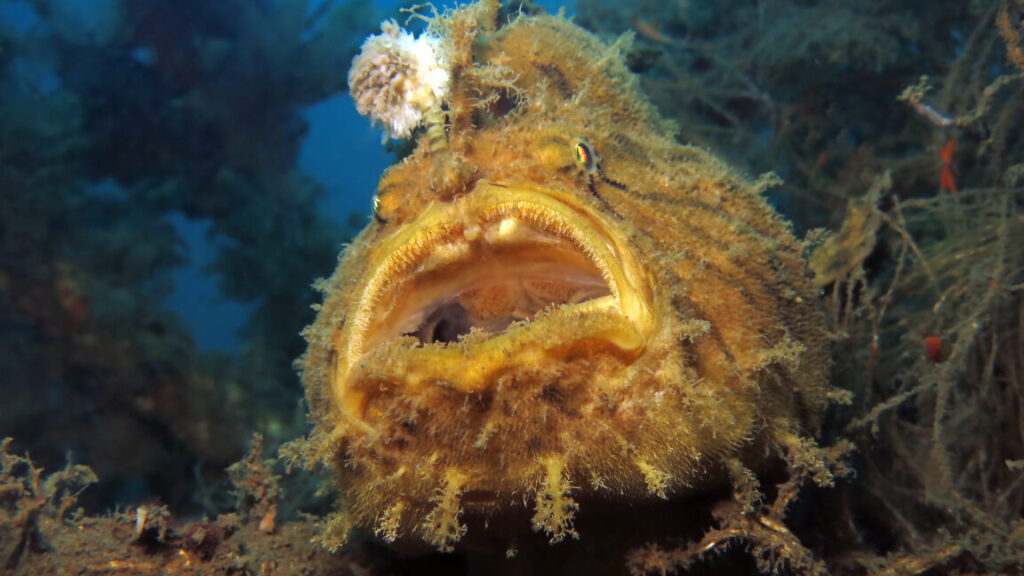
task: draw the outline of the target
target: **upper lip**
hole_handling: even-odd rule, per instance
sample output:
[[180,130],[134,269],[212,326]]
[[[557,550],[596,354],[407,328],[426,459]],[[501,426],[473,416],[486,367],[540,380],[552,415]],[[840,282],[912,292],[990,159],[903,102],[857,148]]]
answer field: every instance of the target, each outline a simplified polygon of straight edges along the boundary
[[[539,338],[528,331],[546,329],[543,348],[556,348],[586,338],[605,341],[623,354],[640,354],[652,325],[650,283],[615,221],[576,199],[573,194],[523,185],[480,181],[472,192],[450,203],[430,205],[420,216],[371,248],[370,267],[346,324],[346,341],[338,362],[335,385],[349,409],[360,410],[363,394],[348,389],[351,376],[377,348],[387,347],[388,363],[373,363],[377,378],[390,374],[413,387],[425,379],[442,379],[465,392],[485,386],[495,370],[509,366],[508,354],[518,347],[537,351]],[[475,368],[455,375],[445,373],[445,356],[473,357]],[[428,322],[443,320],[461,324],[449,334],[440,336]],[[568,332],[553,321],[561,314],[578,319]],[[484,334],[464,336],[466,329],[475,324]],[[452,342],[456,334],[465,340],[455,347],[433,342]],[[401,337],[405,334],[421,339],[418,345]]]

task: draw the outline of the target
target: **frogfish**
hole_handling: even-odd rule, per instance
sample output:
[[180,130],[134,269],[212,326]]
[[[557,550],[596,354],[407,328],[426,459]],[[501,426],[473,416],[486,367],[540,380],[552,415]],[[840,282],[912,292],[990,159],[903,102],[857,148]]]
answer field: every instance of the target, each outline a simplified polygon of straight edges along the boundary
[[356,107],[411,150],[381,177],[374,202],[374,218],[343,252],[334,276],[317,282],[324,298],[305,334],[309,349],[298,362],[314,427],[306,445],[312,458],[333,468],[342,506],[323,538],[338,545],[350,527],[361,527],[387,541],[410,540],[448,551],[474,531],[504,530],[501,518],[515,518],[551,542],[583,537],[575,521],[581,507],[681,497],[719,478],[733,461],[749,465],[816,431],[829,398],[827,326],[799,242],[761,195],[773,178],[749,179],[698,147],[678,143],[675,126],[659,116],[625,63],[629,37],[607,44],[559,15],[508,15],[490,0],[435,16],[418,38],[391,21],[366,41],[348,76]]

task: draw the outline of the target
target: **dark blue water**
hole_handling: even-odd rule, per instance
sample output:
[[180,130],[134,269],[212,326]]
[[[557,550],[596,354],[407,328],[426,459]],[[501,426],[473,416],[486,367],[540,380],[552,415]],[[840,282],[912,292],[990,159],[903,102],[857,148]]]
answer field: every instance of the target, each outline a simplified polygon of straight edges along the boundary
[[[300,161],[301,169],[316,179],[329,191],[322,204],[325,213],[341,221],[352,212],[363,212],[369,216],[369,207],[379,176],[394,159],[380,143],[380,130],[356,112],[351,99],[346,95],[338,95],[306,109],[304,115],[309,123],[309,131],[303,143]],[[225,299],[218,293],[215,282],[201,271],[208,265],[213,247],[204,241],[206,229],[203,224],[174,219],[189,243],[190,263],[176,271],[176,292],[166,301],[189,325],[197,344],[206,350],[237,351],[239,344],[237,334],[252,308]],[[400,3],[393,0],[375,0],[374,4],[384,16],[395,12]],[[553,12],[572,4],[547,0],[538,4]],[[454,3],[436,3],[439,10]]]
[[[321,203],[321,211],[327,217],[342,223],[353,213],[369,214],[369,207],[379,176],[395,159],[381,144],[381,131],[357,113],[348,94],[339,93],[306,108],[302,113],[308,124],[308,131],[302,143],[298,166],[323,186],[326,192]],[[187,260],[174,270],[174,291],[164,301],[188,326],[196,345],[205,350],[237,353],[241,344],[238,336],[254,307],[224,296],[207,270],[218,247],[209,239],[210,223],[171,213],[168,218],[185,242]],[[54,4],[57,22],[71,22],[84,30],[78,34],[100,35],[109,33],[108,26],[115,17],[114,2],[102,0],[64,0]],[[36,27],[46,25],[28,3],[8,0],[0,3],[0,19],[23,35]],[[45,90],[59,84],[59,80],[45,67],[27,65],[22,68],[22,73]],[[404,20],[398,10],[402,3],[395,0],[375,0],[371,4],[381,19],[392,18]],[[537,3],[552,11],[572,4],[547,0]],[[324,0],[309,2],[308,10],[311,14],[324,4]],[[457,4],[453,2],[435,2],[438,11]]]

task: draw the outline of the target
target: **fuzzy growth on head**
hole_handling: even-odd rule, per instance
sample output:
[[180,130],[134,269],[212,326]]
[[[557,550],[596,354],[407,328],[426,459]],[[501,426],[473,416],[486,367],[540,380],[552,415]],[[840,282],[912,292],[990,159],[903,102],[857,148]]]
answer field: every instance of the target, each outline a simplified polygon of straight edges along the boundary
[[397,25],[392,19],[381,23],[382,33],[367,38],[360,53],[354,58],[348,77],[350,91],[359,112],[386,128],[385,138],[405,138],[422,123],[426,112],[440,105],[448,93],[450,75],[447,68],[447,48],[443,39],[425,32],[417,38]]

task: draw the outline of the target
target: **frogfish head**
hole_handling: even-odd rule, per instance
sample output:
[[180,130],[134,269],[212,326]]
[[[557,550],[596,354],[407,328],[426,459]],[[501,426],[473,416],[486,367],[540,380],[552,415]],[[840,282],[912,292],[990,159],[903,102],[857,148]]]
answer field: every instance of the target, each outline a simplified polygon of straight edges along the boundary
[[385,539],[414,538],[450,550],[470,527],[501,531],[501,522],[477,522],[519,509],[550,542],[578,536],[573,520],[581,501],[669,498],[712,481],[729,462],[778,449],[777,438],[814,430],[826,401],[828,360],[824,324],[797,240],[759,195],[766,178],[752,184],[700,149],[677,144],[671,127],[646,100],[623,62],[624,41],[608,46],[561,17],[523,15],[499,26],[489,2],[452,12],[432,22],[449,78],[444,100],[422,114],[425,126],[413,134],[415,149],[379,182],[374,221],[346,248],[334,277],[319,283],[324,295],[301,366],[315,428],[309,443],[316,457],[334,468],[343,499],[337,526],[361,525]]

